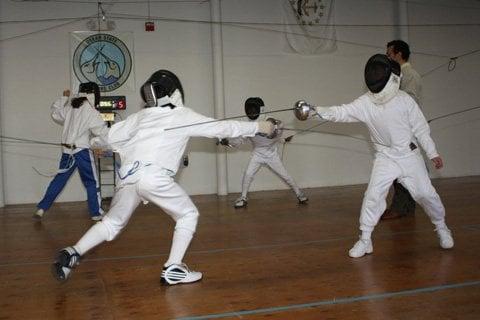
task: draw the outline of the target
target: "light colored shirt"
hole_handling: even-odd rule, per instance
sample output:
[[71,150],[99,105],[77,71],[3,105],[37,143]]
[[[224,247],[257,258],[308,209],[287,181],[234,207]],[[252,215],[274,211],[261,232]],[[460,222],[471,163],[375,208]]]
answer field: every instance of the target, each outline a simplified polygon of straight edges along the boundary
[[400,89],[406,92],[419,104],[421,91],[421,78],[417,71],[413,68],[409,62],[407,62],[401,65],[401,73],[402,75],[400,85]]
[[418,105],[409,94],[399,89],[398,94],[383,105],[377,105],[373,103],[366,93],[350,103],[339,106],[327,107],[316,107],[317,111],[324,119],[335,122],[361,122],[365,123],[369,130],[370,136],[375,145],[375,150],[391,158],[401,158],[409,156],[413,153],[419,150],[411,151],[410,144],[415,137],[430,159],[437,157],[438,155],[435,145],[430,135],[430,128]]
[[98,136],[105,139],[108,133],[108,128],[98,111],[91,107],[89,103],[85,101],[79,108],[74,108],[70,105],[68,97],[63,96],[55,101],[51,107],[51,116],[56,123],[63,125],[63,129],[61,142],[64,144],[73,145],[77,147],[73,150],[63,146],[63,152],[71,154],[76,153],[83,149],[90,148],[90,141],[91,135]]

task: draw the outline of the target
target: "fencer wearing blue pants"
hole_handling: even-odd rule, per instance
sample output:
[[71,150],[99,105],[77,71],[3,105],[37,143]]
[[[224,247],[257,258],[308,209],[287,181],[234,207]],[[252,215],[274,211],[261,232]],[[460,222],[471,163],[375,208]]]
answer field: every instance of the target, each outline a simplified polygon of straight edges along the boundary
[[62,147],[62,155],[58,172],[48,187],[44,197],[37,206],[38,208],[33,217],[40,220],[46,211],[47,211],[63,189],[73,172],[78,168],[81,179],[87,191],[88,205],[92,220],[98,221],[102,218],[102,211],[100,204],[99,184],[98,182],[93,154],[90,148],[90,139],[94,138],[103,139],[107,136],[109,129],[100,114],[94,107],[99,105],[100,96],[100,92],[97,83],[89,82],[91,83],[82,83],[79,88],[79,96],[70,100],[70,90],[67,89],[63,91],[63,96],[56,100],[51,107],[51,115],[54,122],[63,126],[61,143]]
[[48,187],[44,197],[37,206],[40,209],[47,211],[51,206],[57,197],[63,189],[76,168],[78,168],[81,180],[87,191],[87,195],[89,211],[92,217],[101,216],[101,211],[100,207],[101,199],[99,191],[99,186],[93,154],[90,149],[82,149],[82,150],[71,155],[66,153],[63,153],[60,161],[59,172],[51,182]]

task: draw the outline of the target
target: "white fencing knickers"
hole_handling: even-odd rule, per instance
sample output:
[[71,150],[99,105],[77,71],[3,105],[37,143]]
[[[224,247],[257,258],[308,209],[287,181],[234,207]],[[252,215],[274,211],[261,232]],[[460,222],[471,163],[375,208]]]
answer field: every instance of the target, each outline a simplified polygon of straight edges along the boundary
[[104,241],[111,241],[120,233],[127,224],[134,211],[141,201],[149,201],[157,205],[173,218],[176,223],[173,243],[169,258],[169,262],[176,263],[181,263],[185,253],[196,229],[199,214],[197,209],[185,191],[169,176],[146,170],[147,172],[137,183],[124,185],[116,191],[112,201],[110,209],[101,222],[94,225],[90,229],[79,241],[74,248],[82,255],[92,248]]
[[363,200],[360,218],[360,230],[368,232],[372,231],[378,222],[386,207],[386,198],[392,182],[396,179],[409,191],[415,201],[420,204],[434,225],[438,227],[444,226],[445,222],[445,209],[438,194],[432,185],[423,159],[418,151],[404,158],[396,159],[392,159],[380,153],[377,153],[374,163],[368,187]]
[[262,165],[266,165],[290,186],[298,197],[298,196],[302,195],[302,192],[291,176],[289,175],[280,158],[278,154],[268,157],[262,157],[254,153],[251,158],[247,167],[244,173],[242,183],[242,197],[246,197],[254,176],[258,171]]

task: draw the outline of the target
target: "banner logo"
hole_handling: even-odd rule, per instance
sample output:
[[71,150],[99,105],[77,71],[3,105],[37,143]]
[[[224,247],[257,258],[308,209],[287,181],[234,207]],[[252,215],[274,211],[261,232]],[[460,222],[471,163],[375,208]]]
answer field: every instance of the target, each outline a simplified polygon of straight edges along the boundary
[[296,14],[297,18],[301,24],[307,25],[311,25],[320,24],[321,20],[325,13],[325,6],[322,2],[322,0],[289,0],[292,7]]
[[129,77],[132,67],[132,60],[130,52],[124,42],[112,35],[108,34],[95,34],[84,39],[76,48],[73,57],[73,69],[76,77],[81,83],[86,82],[94,82],[98,84],[102,92],[108,92],[116,90],[124,84]]

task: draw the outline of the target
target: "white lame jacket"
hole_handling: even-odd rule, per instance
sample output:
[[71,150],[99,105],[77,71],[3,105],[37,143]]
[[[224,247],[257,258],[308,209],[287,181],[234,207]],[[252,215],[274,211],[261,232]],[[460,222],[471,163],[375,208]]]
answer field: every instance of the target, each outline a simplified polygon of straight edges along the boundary
[[351,103],[339,106],[327,107],[315,107],[321,117],[327,120],[335,122],[362,122],[366,124],[369,130],[372,141],[376,143],[375,147],[378,152],[382,153],[391,158],[402,158],[408,156],[417,151],[412,151],[410,147],[410,143],[415,142],[415,137],[430,159],[438,156],[435,145],[430,135],[430,128],[416,101],[401,89],[396,96],[384,104],[378,105],[374,104],[368,96],[368,94],[364,94]]
[[76,149],[73,150],[69,148],[63,147],[63,153],[75,153],[83,149],[90,148],[90,138],[91,134],[99,137],[105,139],[108,133],[108,128],[106,124],[103,120],[99,112],[92,107],[88,102],[84,102],[83,105],[78,108],[74,108],[70,105],[68,97],[61,97],[55,101],[51,107],[51,116],[56,123],[63,125],[63,129],[61,142],[64,144],[75,145]]
[[[152,167],[165,170],[165,174],[175,175],[179,167],[183,153],[190,137],[204,137],[215,138],[249,136],[254,136],[258,130],[258,123],[253,123],[233,121],[220,121],[201,115],[186,107],[181,106],[173,109],[166,107],[154,107],[144,109],[130,116],[125,120],[117,123],[112,126],[108,135],[108,142],[113,151],[118,152],[121,159],[121,166],[119,173],[121,180],[120,185],[127,183],[134,183],[140,178],[142,169],[146,167]],[[170,130],[164,130],[178,126],[186,126],[186,127]],[[187,125],[198,123],[209,122],[213,122],[192,126]]]

